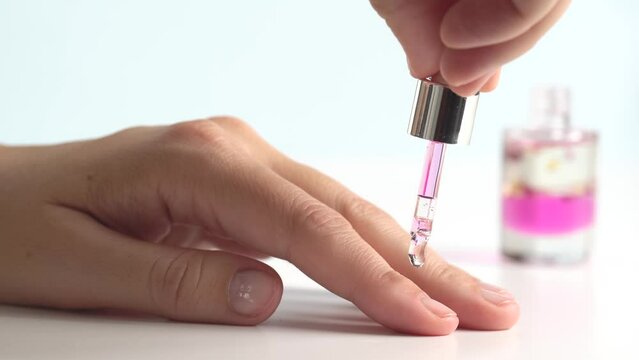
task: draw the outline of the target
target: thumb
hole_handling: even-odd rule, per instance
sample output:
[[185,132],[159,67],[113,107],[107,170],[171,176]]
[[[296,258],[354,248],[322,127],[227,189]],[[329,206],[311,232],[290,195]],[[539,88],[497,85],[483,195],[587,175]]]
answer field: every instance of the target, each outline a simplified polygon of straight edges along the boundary
[[[209,251],[173,248],[155,245],[155,258],[148,269],[142,270],[140,276],[147,276],[146,289],[146,296],[142,295],[141,309],[177,320],[244,325],[255,325],[267,319],[274,311],[279,303],[282,293],[282,281],[276,272],[268,266],[251,258],[220,251]],[[127,307],[125,298],[122,306]],[[124,291],[131,290],[124,287]]]
[[241,325],[255,325],[267,319],[278,306],[282,293],[282,282],[279,276],[272,268],[254,259],[221,251],[186,249],[132,239],[105,227],[84,215],[71,211],[66,211],[65,218],[74,225],[56,233],[61,237],[60,246],[67,247],[62,253],[75,255],[66,259],[64,272],[41,269],[39,278],[47,277],[46,282],[58,284],[57,290],[46,299],[39,300],[49,303],[43,305],[68,304],[62,307],[83,308],[106,308],[139,311],[158,315],[176,320]]

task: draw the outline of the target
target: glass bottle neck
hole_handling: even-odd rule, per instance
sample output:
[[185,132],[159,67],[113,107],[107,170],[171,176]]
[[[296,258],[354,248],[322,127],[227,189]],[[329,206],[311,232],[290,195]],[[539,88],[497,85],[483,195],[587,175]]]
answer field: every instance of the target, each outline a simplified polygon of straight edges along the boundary
[[568,88],[557,86],[545,86],[533,89],[531,101],[531,116],[532,124],[535,128],[558,129],[566,129],[570,128],[570,93]]

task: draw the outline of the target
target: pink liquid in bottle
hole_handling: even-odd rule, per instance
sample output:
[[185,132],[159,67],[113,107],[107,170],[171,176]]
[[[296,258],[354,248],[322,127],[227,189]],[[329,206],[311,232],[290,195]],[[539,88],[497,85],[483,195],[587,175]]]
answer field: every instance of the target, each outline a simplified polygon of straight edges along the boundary
[[504,145],[502,208],[502,251],[506,255],[519,260],[554,262],[572,262],[582,260],[588,255],[593,233],[595,213],[595,158],[597,137],[594,132],[575,129],[569,126],[568,91],[563,88],[544,88],[534,93],[533,117],[537,123],[534,128],[509,130],[505,132]]

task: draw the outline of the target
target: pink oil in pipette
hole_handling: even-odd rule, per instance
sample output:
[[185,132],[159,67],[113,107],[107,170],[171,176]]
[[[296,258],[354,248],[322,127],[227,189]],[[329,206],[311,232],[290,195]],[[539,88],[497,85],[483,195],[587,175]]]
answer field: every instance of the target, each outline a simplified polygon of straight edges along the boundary
[[425,262],[427,246],[431,233],[435,209],[437,195],[445,150],[445,144],[437,142],[428,142],[424,164],[423,173],[418,191],[416,205],[411,230],[411,237],[408,255],[411,264],[416,267],[421,267]]

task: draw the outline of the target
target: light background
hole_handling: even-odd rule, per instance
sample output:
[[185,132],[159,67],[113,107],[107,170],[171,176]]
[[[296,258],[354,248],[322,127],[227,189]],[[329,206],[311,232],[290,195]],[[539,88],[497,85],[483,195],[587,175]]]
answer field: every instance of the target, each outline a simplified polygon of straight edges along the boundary
[[[424,144],[409,137],[405,132],[415,84],[408,74],[403,53],[389,30],[365,0],[295,1],[204,1],[66,1],[0,0],[0,143],[49,143],[101,136],[126,127],[145,124],[161,124],[218,114],[232,114],[246,119],[272,143],[293,157],[323,169],[379,204],[398,218],[407,219],[411,212]],[[493,244],[497,237],[497,200],[501,133],[504,127],[525,124],[528,114],[528,94],[531,86],[541,83],[561,83],[572,87],[575,125],[598,130],[601,134],[600,163],[601,196],[624,180],[627,171],[637,173],[639,124],[639,3],[632,0],[575,0],[565,17],[530,53],[505,67],[499,89],[481,97],[472,146],[449,148],[441,196],[441,213],[435,230],[453,237],[459,218],[486,234],[482,244]]]
[[[576,0],[560,23],[528,55],[505,67],[500,88],[493,93],[482,95],[472,145],[449,148],[431,244],[482,279],[504,285],[515,292],[523,309],[521,322],[513,331],[492,333],[457,332],[453,337],[414,339],[394,336],[386,339],[286,327],[242,329],[240,336],[227,327],[176,328],[118,321],[88,320],[80,313],[25,313],[27,309],[0,309],[7,323],[0,351],[42,358],[87,353],[92,357],[119,352],[124,357],[144,358],[144,354],[163,359],[185,351],[210,357],[212,347],[235,358],[245,350],[260,356],[292,354],[329,342],[333,353],[377,356],[428,353],[437,358],[622,358],[636,350],[638,295],[629,284],[637,271],[639,221],[639,100],[639,2],[632,0]],[[405,134],[415,83],[408,75],[402,51],[391,34],[365,0],[173,1],[0,0],[0,144],[50,143],[101,136],[129,126],[168,123],[217,114],[234,114],[250,122],[271,142],[295,158],[319,167],[381,206],[408,228],[423,154],[423,143]],[[491,259],[499,247],[499,172],[501,132],[505,126],[520,125],[527,120],[529,88],[538,83],[563,83],[573,88],[575,124],[600,131],[598,236],[593,266],[556,268],[495,266]],[[289,309],[294,302],[286,302],[273,323],[291,316],[297,320],[309,307]],[[302,283],[297,272],[278,264],[287,286]],[[256,346],[237,346],[237,339]],[[310,356],[325,357],[320,348]],[[69,348],[67,339],[80,339]],[[99,336],[81,336],[88,331]]]

